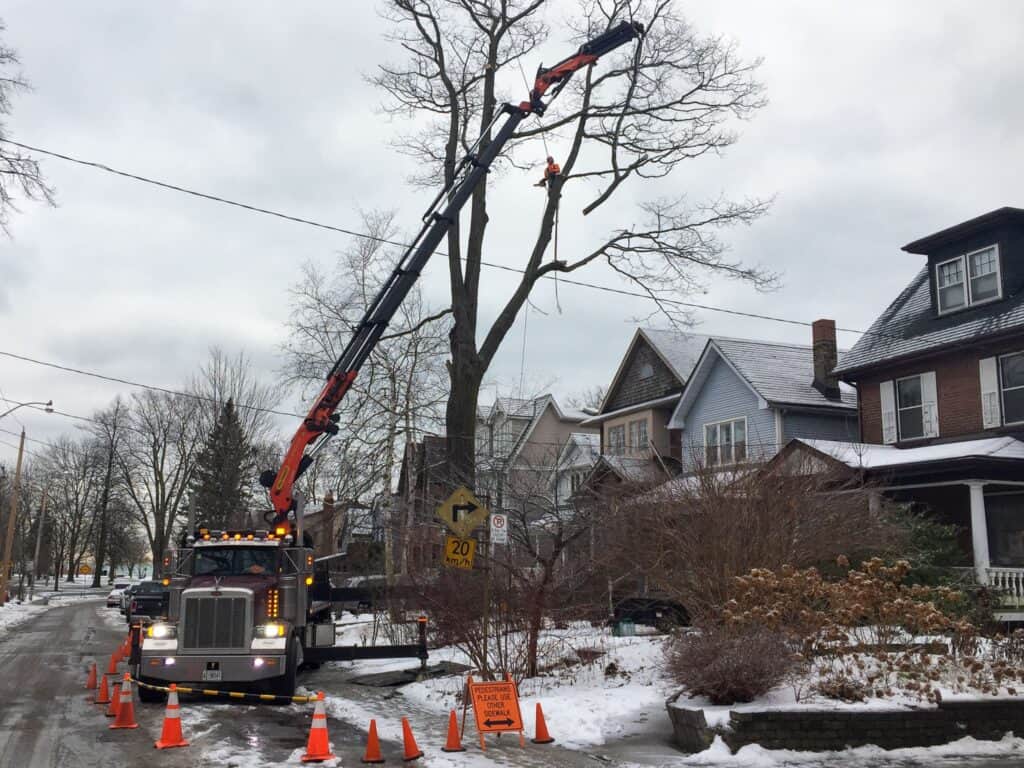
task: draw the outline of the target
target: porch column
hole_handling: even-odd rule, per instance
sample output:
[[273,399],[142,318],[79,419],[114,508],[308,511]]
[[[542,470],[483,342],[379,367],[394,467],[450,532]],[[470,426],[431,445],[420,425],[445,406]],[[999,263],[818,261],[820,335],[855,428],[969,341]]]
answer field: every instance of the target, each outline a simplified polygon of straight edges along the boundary
[[978,582],[983,585],[988,583],[987,572],[990,562],[984,494],[984,483],[975,481],[968,484],[970,495],[971,533],[975,568]]

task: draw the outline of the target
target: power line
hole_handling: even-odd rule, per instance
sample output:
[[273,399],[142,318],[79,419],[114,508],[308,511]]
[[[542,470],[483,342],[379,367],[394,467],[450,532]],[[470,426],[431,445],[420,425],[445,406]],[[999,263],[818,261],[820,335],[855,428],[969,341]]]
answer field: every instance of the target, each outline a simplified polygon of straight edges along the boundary
[[[409,244],[313,220],[191,189],[137,174],[116,169],[102,163],[91,161],[1,137],[0,141],[23,149],[163,188],[207,200],[313,227],[402,248],[408,248]],[[614,294],[647,300],[669,305],[805,327],[812,327],[812,322],[673,299],[653,297],[649,294],[576,280],[552,273],[541,276],[545,279]],[[838,331],[897,339],[901,337],[890,334],[840,327],[836,327]],[[480,260],[481,266],[522,274],[527,273],[523,269]],[[449,257],[446,252],[435,249],[434,254]]]
[[[11,352],[0,350],[0,355],[26,362],[55,369],[112,382],[177,396],[185,397],[220,405],[220,401],[215,398],[195,393],[172,389],[156,385],[151,385],[123,378],[111,376],[52,362],[45,361]],[[236,403],[234,407],[255,411],[296,418],[304,418],[302,415],[243,403]],[[61,414],[74,418],[86,418],[74,416],[70,414]]]

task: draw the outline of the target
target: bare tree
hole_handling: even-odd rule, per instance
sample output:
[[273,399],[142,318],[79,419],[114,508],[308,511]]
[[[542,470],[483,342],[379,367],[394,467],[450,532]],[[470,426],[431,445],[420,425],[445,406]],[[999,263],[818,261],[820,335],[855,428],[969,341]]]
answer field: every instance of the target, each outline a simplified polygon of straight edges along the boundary
[[112,487],[115,479],[116,458],[124,440],[129,416],[127,405],[119,395],[107,409],[95,413],[90,424],[89,429],[104,466],[102,487],[98,502],[95,547],[94,545],[95,567],[93,574],[92,588],[98,588],[101,584],[101,573],[106,563],[109,537],[108,513]]
[[[29,200],[42,200],[49,204],[54,205],[54,194],[52,189],[45,181],[38,162],[18,148],[6,143],[0,143],[0,229],[9,234],[10,213],[17,210],[16,202],[19,196]],[[0,42],[0,140],[8,137],[3,117],[11,115],[13,108],[12,96],[17,92],[27,90],[31,87],[20,71],[20,62],[16,51]],[[0,35],[6,32],[6,25],[0,19]]]
[[[510,164],[530,150],[543,157],[538,141],[557,143],[562,171],[549,185],[536,236],[524,243],[522,273],[489,329],[477,327],[486,227],[496,213],[488,207],[488,185],[482,184],[473,194],[465,243],[458,222],[450,229],[447,244],[453,315],[448,372],[451,384],[446,413],[448,455],[457,474],[472,478],[474,425],[479,387],[500,346],[538,280],[602,261],[657,302],[660,309],[675,320],[686,319],[661,299],[679,297],[700,288],[713,275],[728,276],[762,288],[772,285],[773,275],[729,258],[717,232],[725,227],[752,222],[767,210],[765,201],[689,203],[682,193],[641,203],[637,222],[627,213],[617,228],[611,215],[603,222],[608,234],[593,247],[548,259],[563,191],[574,187],[590,197],[581,214],[585,215],[600,209],[631,182],[670,177],[683,161],[722,152],[736,140],[732,121],[750,116],[765,102],[754,74],[759,62],[740,59],[733,44],[719,37],[701,37],[679,13],[673,0],[579,0],[570,36],[580,42],[625,19],[643,21],[648,30],[639,44],[608,55],[599,67],[581,72],[544,118],[523,128],[504,153]],[[400,147],[418,162],[414,182],[433,185],[451,181],[464,154],[500,110],[499,80],[518,76],[514,69],[550,36],[542,15],[556,6],[552,0],[389,0],[385,11],[405,60],[381,68],[372,80],[387,96],[386,110],[426,127],[402,139]],[[531,231],[519,207],[517,232]]]
[[146,390],[140,394],[133,394],[130,417],[123,448],[117,455],[118,468],[135,516],[145,531],[155,563],[159,562],[185,509],[185,498],[201,439],[198,427],[198,405],[194,398]]
[[252,360],[243,350],[232,356],[217,346],[210,348],[208,358],[193,378],[189,389],[200,401],[199,412],[203,434],[209,434],[228,400],[233,400],[245,439],[251,445],[265,444],[277,440],[276,428],[270,411],[276,408],[283,396],[282,387],[273,382],[261,381],[253,370]]
[[[366,500],[380,493],[389,493],[404,443],[438,424],[445,395],[443,365],[445,351],[444,322],[449,310],[432,311],[415,288],[401,307],[390,328],[371,355],[339,410],[341,431],[306,474],[305,488],[312,499],[329,488],[340,504]],[[376,240],[362,240],[340,255],[333,271],[329,274],[307,264],[301,282],[292,289],[293,305],[284,379],[307,390],[318,390],[345,343],[390,272],[396,256],[380,242],[396,238],[392,213],[373,212],[363,214],[364,226]]]
[[39,482],[47,484],[54,542],[54,581],[56,586],[62,571],[68,582],[72,582],[84,555],[93,546],[93,531],[96,519],[95,513],[102,488],[102,468],[99,454],[93,441],[86,439],[73,440],[62,436],[46,452]]

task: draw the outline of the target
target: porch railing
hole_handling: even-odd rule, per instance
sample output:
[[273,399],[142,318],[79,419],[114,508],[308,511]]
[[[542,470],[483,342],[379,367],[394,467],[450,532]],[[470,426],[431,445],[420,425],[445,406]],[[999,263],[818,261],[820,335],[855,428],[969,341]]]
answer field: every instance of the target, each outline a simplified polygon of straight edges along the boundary
[[987,584],[1000,594],[1000,606],[1006,608],[1019,608],[1024,606],[1024,568],[996,567],[986,569]]

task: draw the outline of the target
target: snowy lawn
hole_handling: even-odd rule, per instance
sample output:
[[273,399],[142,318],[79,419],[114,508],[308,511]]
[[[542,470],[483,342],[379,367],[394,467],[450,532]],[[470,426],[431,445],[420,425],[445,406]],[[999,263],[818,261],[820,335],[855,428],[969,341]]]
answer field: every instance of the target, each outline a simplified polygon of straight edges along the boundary
[[[574,623],[569,629],[548,629],[541,635],[542,655],[549,668],[542,676],[526,680],[520,686],[520,705],[527,733],[532,736],[535,728],[535,708],[538,701],[542,705],[547,725],[560,746],[578,748],[603,744],[637,730],[651,715],[664,719],[670,729],[664,707],[674,687],[661,671],[664,636],[613,637],[609,629]],[[446,714],[454,708],[461,717],[464,676],[446,676],[400,687],[401,700],[413,716],[429,720],[432,726],[443,725]],[[372,615],[346,617],[339,626],[338,644],[361,643],[372,635]],[[381,723],[381,716],[393,718],[394,704],[385,711],[368,703],[358,715],[364,722],[376,716],[382,737],[401,738],[400,723]],[[410,668],[412,664],[408,659],[356,662],[345,666],[357,675]],[[431,649],[429,662],[450,661],[471,666],[470,660],[455,648]],[[354,714],[352,702],[346,698],[329,702],[333,714],[350,719]]]

